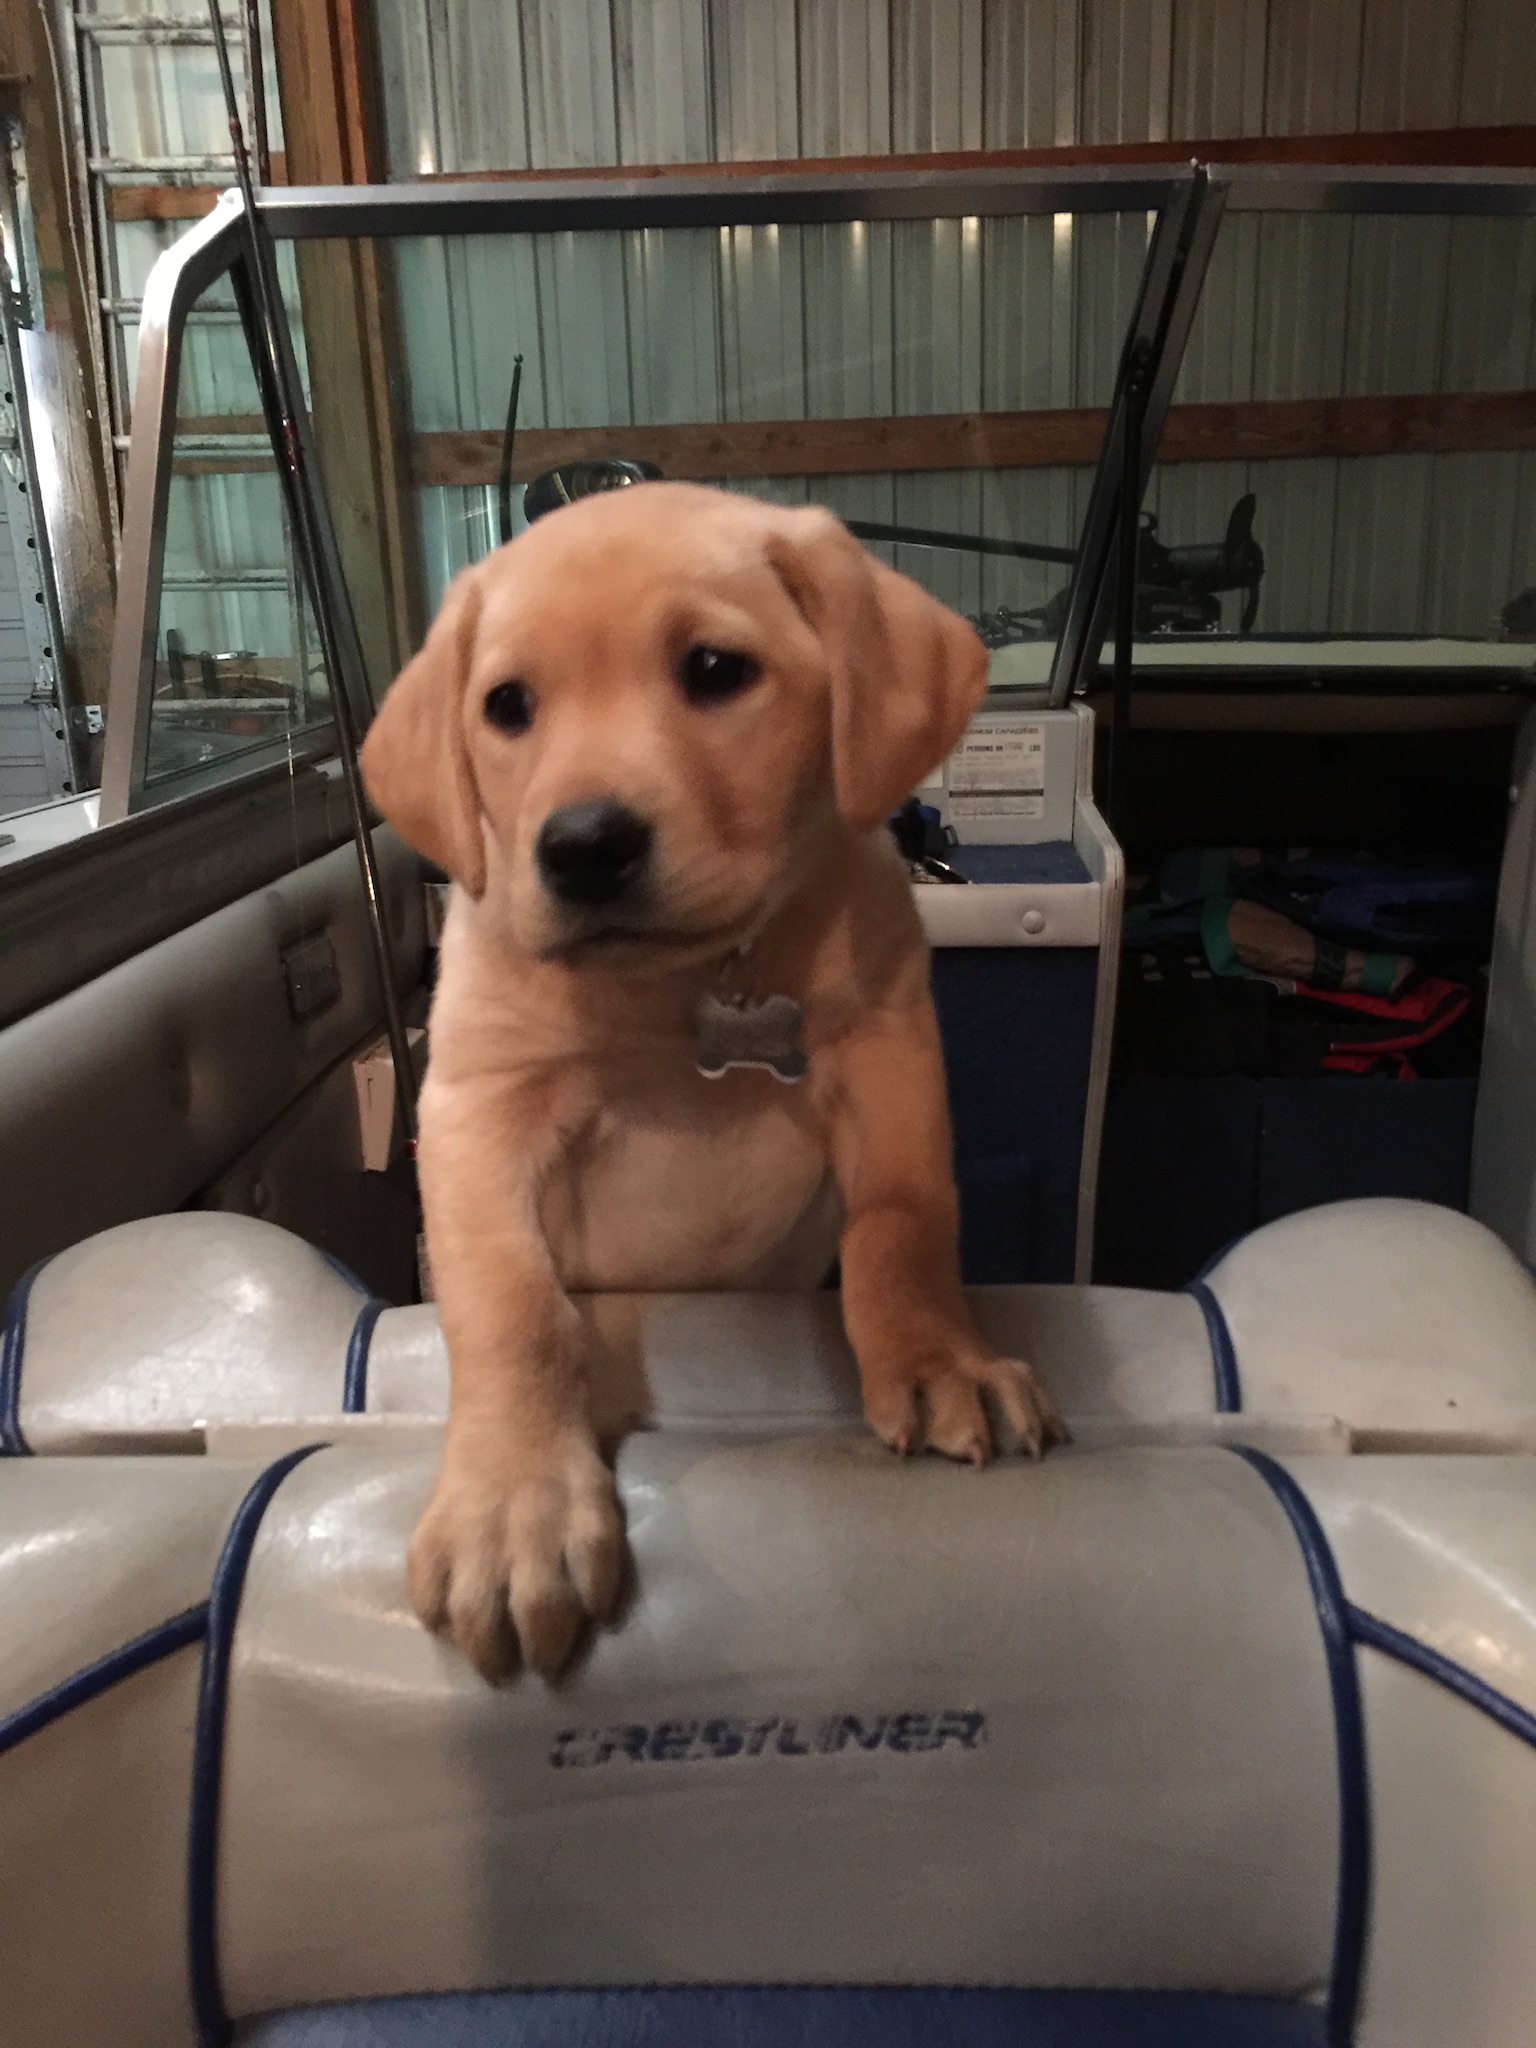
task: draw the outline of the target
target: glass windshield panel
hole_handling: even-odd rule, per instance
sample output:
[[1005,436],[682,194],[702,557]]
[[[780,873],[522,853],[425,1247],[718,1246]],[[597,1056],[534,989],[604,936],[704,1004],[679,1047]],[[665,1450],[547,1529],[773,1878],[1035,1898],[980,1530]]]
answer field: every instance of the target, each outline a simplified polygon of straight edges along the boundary
[[1040,680],[1047,674],[1127,323],[1135,302],[1152,222],[1142,213],[407,239],[394,247],[427,601],[434,608],[452,574],[498,542],[497,464],[516,357],[522,355],[511,530],[523,526],[522,487],[563,464],[612,456],[786,503],[822,503],[858,526],[873,550],[977,622],[990,641],[1034,643]]
[[[223,277],[206,289],[189,315],[182,348],[144,780],[150,802],[242,769],[274,747],[320,731],[329,721],[328,688],[310,607],[300,574],[247,341],[229,278]],[[292,294],[292,251],[281,249],[287,296]]]
[[[1317,636],[1347,640],[1450,638],[1478,644],[1464,658],[1498,662],[1495,643],[1536,632],[1536,331],[1536,219],[1228,211],[1220,230],[1145,504],[1137,627],[1144,635]],[[1386,660],[1378,645],[1361,658]]]

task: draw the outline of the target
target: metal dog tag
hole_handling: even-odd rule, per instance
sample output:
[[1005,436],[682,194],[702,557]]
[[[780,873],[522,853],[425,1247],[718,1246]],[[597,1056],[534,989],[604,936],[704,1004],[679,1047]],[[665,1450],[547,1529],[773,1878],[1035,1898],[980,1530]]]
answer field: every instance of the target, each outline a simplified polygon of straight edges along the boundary
[[698,1071],[707,1078],[718,1078],[731,1068],[760,1068],[786,1083],[798,1082],[809,1069],[804,1043],[804,1019],[800,1005],[788,995],[775,995],[759,1001],[742,997],[726,998],[713,993],[703,996],[696,1013]]

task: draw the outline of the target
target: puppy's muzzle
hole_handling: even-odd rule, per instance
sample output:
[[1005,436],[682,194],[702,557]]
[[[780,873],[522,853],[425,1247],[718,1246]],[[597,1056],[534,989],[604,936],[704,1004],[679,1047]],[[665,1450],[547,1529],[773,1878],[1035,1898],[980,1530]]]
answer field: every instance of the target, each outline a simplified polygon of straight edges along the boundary
[[536,857],[543,883],[558,900],[575,906],[596,907],[612,903],[640,880],[648,862],[653,839],[652,826],[617,800],[600,799],[563,806],[546,817],[536,841]]

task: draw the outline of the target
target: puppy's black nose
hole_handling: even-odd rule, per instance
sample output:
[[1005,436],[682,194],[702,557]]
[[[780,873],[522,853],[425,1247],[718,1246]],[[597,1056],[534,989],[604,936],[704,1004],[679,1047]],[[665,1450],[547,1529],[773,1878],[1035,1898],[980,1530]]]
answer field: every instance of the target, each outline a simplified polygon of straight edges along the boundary
[[561,901],[593,907],[611,902],[637,880],[648,858],[653,836],[650,824],[622,804],[610,798],[566,805],[548,815],[537,836],[536,855],[546,885]]

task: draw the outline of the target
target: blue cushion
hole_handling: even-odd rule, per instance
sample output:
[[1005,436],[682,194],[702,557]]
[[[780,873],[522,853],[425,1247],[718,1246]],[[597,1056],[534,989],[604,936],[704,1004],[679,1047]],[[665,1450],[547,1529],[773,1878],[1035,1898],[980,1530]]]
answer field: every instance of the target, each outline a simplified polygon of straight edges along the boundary
[[948,848],[945,859],[973,883],[1087,883],[1091,878],[1087,868],[1071,842],[1050,841],[1015,845],[965,845]]
[[1278,2000],[1217,1994],[996,1989],[809,1987],[692,1987],[633,1990],[483,1992],[377,2000],[291,2011],[246,2022],[236,2033],[242,2048],[508,2048],[769,2048],[1323,2048],[1323,2019],[1318,2009]]

